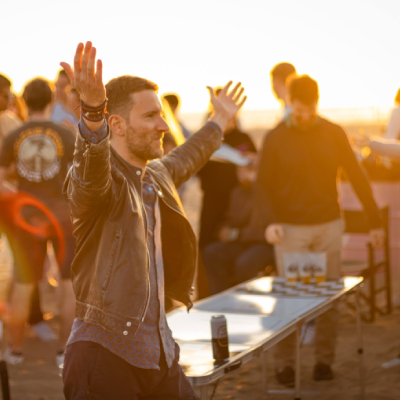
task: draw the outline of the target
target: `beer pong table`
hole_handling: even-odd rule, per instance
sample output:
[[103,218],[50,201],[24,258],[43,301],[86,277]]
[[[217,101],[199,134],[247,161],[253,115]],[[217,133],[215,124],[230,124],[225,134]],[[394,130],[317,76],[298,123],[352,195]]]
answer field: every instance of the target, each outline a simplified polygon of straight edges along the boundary
[[[338,282],[330,282],[320,285],[304,285],[300,283],[290,287],[283,278],[261,277],[236,286],[221,293],[196,302],[189,314],[183,306],[167,314],[167,318],[174,337],[181,349],[180,364],[192,385],[200,388],[201,400],[207,400],[209,386],[229,373],[239,368],[256,357],[261,357],[262,366],[263,390],[267,392],[266,351],[294,332],[296,337],[295,357],[296,358],[294,400],[301,400],[300,381],[300,343],[302,326],[334,306],[336,301],[354,289],[356,294],[358,354],[359,358],[361,396],[363,400],[365,391],[364,382],[363,353],[362,337],[358,290],[363,279],[358,277],[347,277]],[[212,353],[210,320],[212,315],[224,314],[227,320],[230,357],[223,365],[215,365]]]

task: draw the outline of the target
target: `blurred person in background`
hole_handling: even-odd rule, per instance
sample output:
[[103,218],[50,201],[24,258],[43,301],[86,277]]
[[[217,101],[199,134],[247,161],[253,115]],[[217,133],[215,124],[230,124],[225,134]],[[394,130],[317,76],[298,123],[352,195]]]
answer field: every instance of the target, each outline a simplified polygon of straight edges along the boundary
[[[360,147],[370,147],[372,154],[375,154],[388,157],[395,161],[400,162],[400,140],[392,139],[388,139],[376,137],[369,138],[366,136],[359,137],[355,141],[356,145]],[[400,365],[400,351],[397,356],[392,360],[388,362],[383,364],[383,368],[390,368],[394,366]],[[398,110],[400,109],[400,89],[396,97],[396,101],[399,105]],[[396,109],[394,109],[392,116],[393,116]]]
[[296,68],[291,64],[286,62],[282,62],[274,66],[270,72],[272,90],[275,96],[280,102],[282,105],[283,111],[283,115],[282,119],[284,119],[290,114],[291,108],[287,98],[288,97],[287,84],[289,77],[296,74]]
[[22,122],[26,121],[28,117],[28,113],[24,100],[20,97],[14,94],[12,94],[9,104],[8,109],[16,115]]
[[[34,334],[44,341],[56,340],[56,336],[48,325],[44,321],[43,313],[41,309],[39,284],[35,283],[31,299],[29,316],[28,320],[28,324],[32,327]],[[23,98],[12,94],[9,103],[8,109],[17,116],[21,123],[26,121],[28,118],[28,111]],[[44,268],[46,271],[50,263],[47,256],[46,259]],[[16,176],[14,171],[9,176],[11,179]],[[17,127],[13,126],[11,130]]]
[[163,95],[164,99],[167,100],[168,103],[173,113],[178,121],[183,134],[186,140],[190,137],[191,133],[178,118],[178,112],[180,104],[180,100],[178,95],[174,93],[169,93],[171,94],[167,94]]
[[[73,159],[75,137],[68,129],[49,121],[52,98],[52,90],[50,84],[42,78],[31,80],[24,88],[23,96],[29,112],[29,117],[26,123],[10,133],[5,137],[0,154],[0,184],[5,181],[9,168],[15,166],[18,191],[29,194],[38,200],[50,210],[63,230],[64,243],[59,243],[60,238],[39,236],[17,227],[12,242],[15,270],[15,283],[12,291],[10,309],[10,320],[11,342],[4,354],[5,359],[11,364],[23,363],[23,339],[25,325],[28,319],[31,299],[35,285],[42,278],[44,262],[47,252],[47,241],[52,239],[55,249],[65,246],[65,255],[59,267],[61,276],[61,301],[60,305],[61,325],[59,340],[59,347],[56,357],[57,365],[63,362],[65,346],[69,335],[73,320],[75,305],[74,295],[70,278],[70,269],[75,247],[69,209],[66,201],[62,195],[62,186],[69,167]],[[37,208],[27,207],[22,210],[23,218],[32,226],[47,224],[48,220],[44,216]]]
[[55,84],[55,100],[54,104],[52,108],[50,119],[55,123],[59,124],[63,124],[70,128],[74,127],[74,131],[76,132],[78,128],[78,124],[79,120],[71,109],[68,108],[68,96],[67,91],[70,86],[70,81],[64,70],[60,70]]
[[395,97],[395,107],[392,109],[388,124],[385,132],[384,137],[386,139],[391,139],[396,140],[400,139],[400,88],[399,88]]
[[3,75],[0,75],[0,148],[2,142],[7,134],[12,130],[16,128],[21,125],[21,121],[16,114],[9,110],[11,99],[12,101],[13,96],[11,92],[11,87],[12,83],[8,78]]
[[237,172],[238,184],[231,192],[229,207],[219,232],[219,241],[207,245],[203,251],[203,261],[207,276],[210,289],[212,295],[220,292],[230,287],[255,277],[269,266],[274,265],[273,247],[266,242],[262,231],[258,238],[250,237],[254,236],[249,225],[254,204],[254,184],[256,176],[256,164],[255,153],[252,153],[253,162],[246,166],[237,166]]
[[[218,240],[219,231],[223,222],[226,211],[229,205],[229,199],[232,191],[238,184],[236,165],[226,162],[222,162],[210,160],[197,174],[200,180],[203,196],[201,208],[200,222],[199,245],[201,250],[207,245]],[[224,134],[224,144],[233,148],[244,154],[249,152],[256,153],[257,151],[253,141],[248,134],[241,131],[238,127],[237,122],[237,117],[228,122]],[[217,95],[220,93],[216,90]]]
[[[339,126],[319,116],[317,111],[319,91],[317,82],[305,74],[291,79],[288,88],[291,113],[266,136],[262,149],[256,187],[256,206],[259,220],[264,223],[266,241],[274,245],[278,274],[284,276],[283,252],[327,252],[327,279],[340,279],[340,256],[344,223],[342,219],[338,201],[337,182],[338,171],[342,168],[347,175],[358,197],[363,205],[371,227],[370,235],[372,244],[376,247],[382,247],[385,233],[381,226],[380,214],[372,193],[371,187],[354,154],[344,130]],[[315,345],[316,363],[314,369],[314,380],[333,380],[332,366],[335,350],[339,312],[336,306],[317,318]],[[286,385],[294,385],[294,336],[292,335],[278,343],[275,354],[276,376],[279,383]]]
[[[210,160],[205,165],[197,174],[203,194],[200,213],[199,238],[200,257],[197,270],[197,291],[198,298],[204,298],[210,294],[207,277],[202,260],[202,250],[208,245],[219,240],[219,232],[223,222],[225,214],[229,206],[229,201],[232,190],[238,185],[236,166],[233,163]],[[241,131],[238,126],[238,119],[237,117],[228,122],[224,132],[224,145],[227,145],[237,150],[243,154],[250,152],[256,153],[255,145],[249,135]],[[212,105],[210,105],[207,117],[212,113]],[[221,89],[217,88],[215,91],[218,96]]]

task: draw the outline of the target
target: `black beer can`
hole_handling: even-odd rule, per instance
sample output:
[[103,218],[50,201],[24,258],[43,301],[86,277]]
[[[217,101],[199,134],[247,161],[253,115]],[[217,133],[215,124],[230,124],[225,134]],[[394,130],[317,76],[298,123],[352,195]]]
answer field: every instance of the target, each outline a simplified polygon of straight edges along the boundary
[[212,342],[213,356],[215,360],[219,362],[229,358],[229,345],[227,327],[227,323],[226,319],[224,315],[219,315],[217,316],[212,316],[211,322]]

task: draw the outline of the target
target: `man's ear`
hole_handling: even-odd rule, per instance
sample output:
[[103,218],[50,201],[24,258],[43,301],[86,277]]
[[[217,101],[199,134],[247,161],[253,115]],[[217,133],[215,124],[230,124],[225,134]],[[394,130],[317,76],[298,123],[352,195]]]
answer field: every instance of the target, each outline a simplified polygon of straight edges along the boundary
[[125,135],[127,126],[125,120],[122,116],[118,115],[110,115],[108,119],[108,123],[112,133],[121,137]]

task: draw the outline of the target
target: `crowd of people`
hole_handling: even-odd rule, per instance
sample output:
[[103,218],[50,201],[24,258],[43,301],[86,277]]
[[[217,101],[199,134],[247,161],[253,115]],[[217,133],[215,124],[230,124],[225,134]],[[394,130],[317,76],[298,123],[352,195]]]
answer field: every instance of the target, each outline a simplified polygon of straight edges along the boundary
[[[265,274],[284,276],[283,254],[287,252],[324,252],[327,256],[327,277],[340,279],[340,254],[344,226],[338,201],[337,180],[339,171],[345,171],[369,219],[371,242],[377,249],[383,245],[384,237],[379,210],[373,196],[370,184],[358,161],[344,129],[318,114],[319,89],[316,81],[307,75],[299,75],[290,63],[280,63],[270,71],[272,88],[283,109],[281,120],[265,137],[261,149],[257,149],[250,135],[243,131],[237,114],[246,99],[240,84],[231,89],[231,83],[216,90],[210,88],[211,111],[199,132],[191,134],[178,119],[179,96],[172,94],[163,95],[163,104],[171,112],[163,114],[155,83],[134,76],[123,76],[102,84],[102,62],[95,62],[96,50],[90,42],[78,45],[73,68],[64,62],[54,85],[40,77],[26,83],[21,99],[13,93],[11,80],[0,74],[0,201],[4,206],[0,215],[0,231],[8,238],[14,257],[14,272],[11,295],[7,299],[11,340],[3,357],[12,365],[24,363],[23,343],[26,324],[34,325],[44,337],[53,338],[43,322],[38,285],[48,265],[48,242],[52,243],[59,269],[61,294],[59,344],[56,359],[57,365],[64,364],[64,393],[67,399],[77,399],[87,394],[96,360],[104,360],[90,389],[95,398],[132,398],[161,394],[190,400],[197,398],[177,363],[179,350],[168,327],[166,313],[176,301],[191,308],[196,264],[200,297],[218,293],[241,282]],[[339,312],[336,306],[318,318],[316,323],[314,380],[332,380]],[[193,175],[197,175],[203,194],[198,241],[185,215],[180,199],[188,194],[185,182]],[[374,153],[400,158],[398,106],[393,112],[385,139],[359,138],[359,146],[369,146]],[[290,387],[294,382],[294,338],[290,335],[275,347],[276,380]],[[243,164],[210,158],[222,141],[244,160]],[[395,101],[400,104],[399,92]]]

